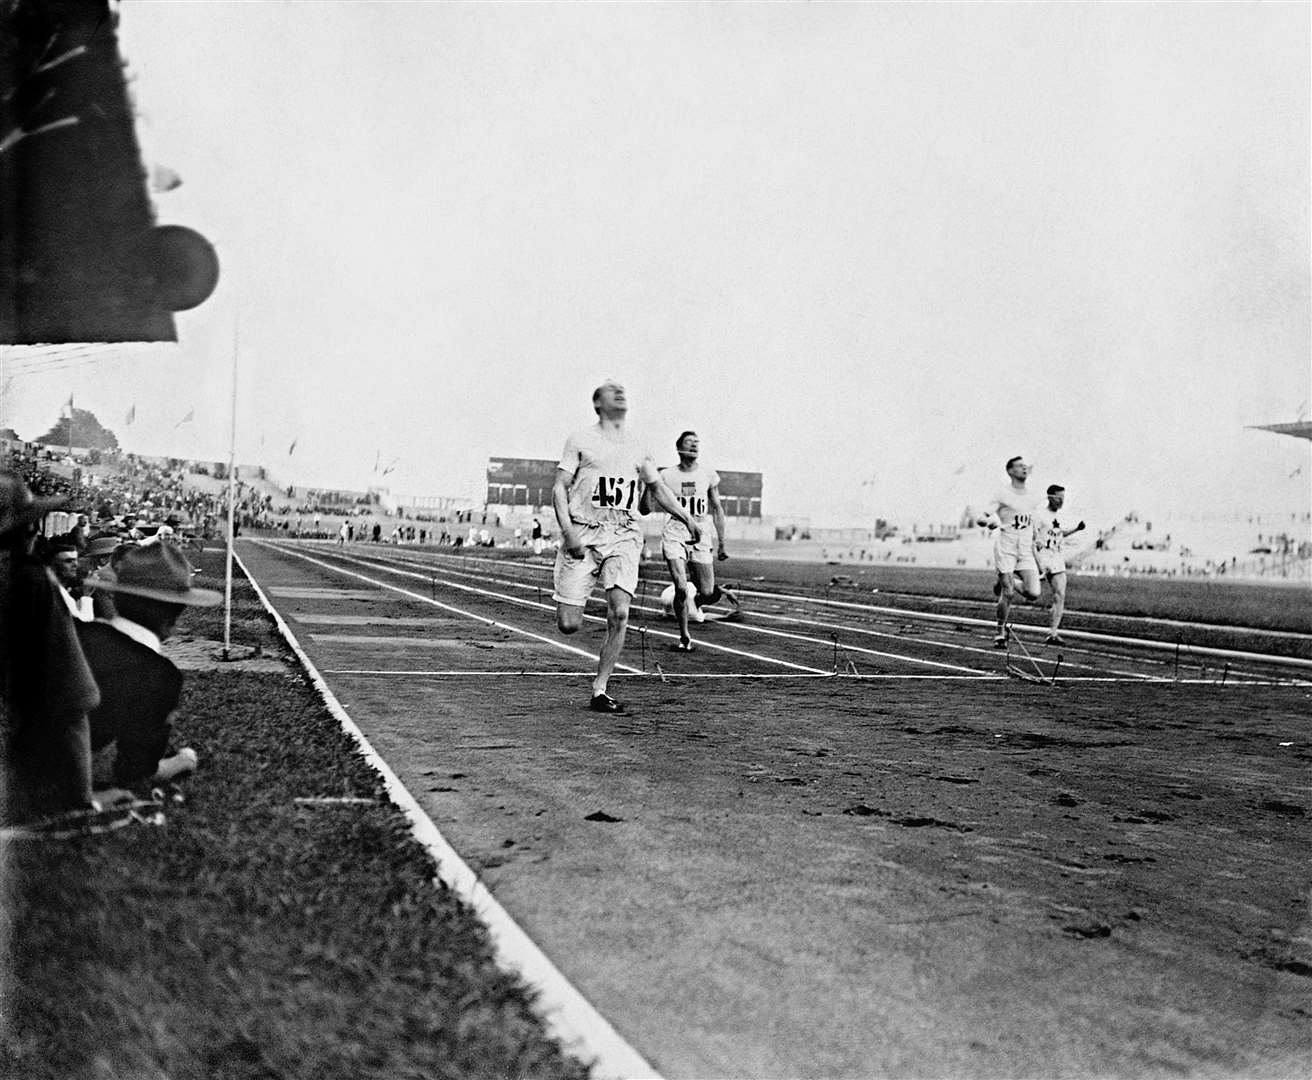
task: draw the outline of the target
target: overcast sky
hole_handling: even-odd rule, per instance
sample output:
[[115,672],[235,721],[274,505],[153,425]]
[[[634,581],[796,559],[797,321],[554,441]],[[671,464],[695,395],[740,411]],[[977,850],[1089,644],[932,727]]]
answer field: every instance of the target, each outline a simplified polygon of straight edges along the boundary
[[11,348],[4,420],[29,438],[48,428],[71,391],[133,450],[226,459],[235,321],[239,361],[238,456],[300,483],[363,488],[395,461],[386,482],[398,493],[480,495],[489,455],[555,457],[569,431],[591,422],[590,391],[606,376],[628,385],[631,423],[668,463],[679,430],[698,429],[708,462],[765,473],[765,513],[808,515],[817,523],[950,520],[1003,482],[1002,461],[1019,452],[1036,462],[1036,484],[1063,481],[1088,516],[1309,508],[1309,443],[1243,428],[1312,413],[1309,272],[1309,6],[1300,4],[435,4],[431,3],[125,3],[120,30],[147,163],[172,167],[185,183],[155,197],[160,221],[192,225],[217,245],[224,275],[212,299],[179,317],[180,346],[108,349],[102,359],[38,373]]

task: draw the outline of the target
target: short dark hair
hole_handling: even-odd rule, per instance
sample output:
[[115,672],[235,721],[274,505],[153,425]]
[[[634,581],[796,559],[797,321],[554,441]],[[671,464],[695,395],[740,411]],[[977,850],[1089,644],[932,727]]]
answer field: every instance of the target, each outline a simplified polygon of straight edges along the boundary
[[1064,492],[1065,488],[1061,485],[1057,484],[1052,484],[1047,487],[1046,492],[1047,495],[1051,495]]
[[677,438],[675,442],[676,450],[680,449],[685,439],[691,436],[695,437],[697,433],[691,430],[688,430],[681,433]]
[[1023,455],[1017,455],[1008,459],[1004,468],[1008,470],[1017,462],[1023,460]]

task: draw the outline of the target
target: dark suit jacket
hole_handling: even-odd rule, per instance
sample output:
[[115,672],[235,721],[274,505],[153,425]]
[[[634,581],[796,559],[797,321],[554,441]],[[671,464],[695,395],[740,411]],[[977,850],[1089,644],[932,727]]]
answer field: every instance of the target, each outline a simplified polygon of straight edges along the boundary
[[105,622],[77,623],[83,652],[102,695],[100,705],[89,714],[92,750],[98,750],[112,742],[118,743],[113,778],[121,786],[133,785],[153,775],[167,750],[171,731],[170,717],[178,705],[183,681],[182,674],[172,662]]

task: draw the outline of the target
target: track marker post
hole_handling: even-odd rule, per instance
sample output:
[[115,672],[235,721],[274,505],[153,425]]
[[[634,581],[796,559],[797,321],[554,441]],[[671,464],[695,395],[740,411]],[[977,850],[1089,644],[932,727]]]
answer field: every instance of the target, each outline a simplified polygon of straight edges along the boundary
[[647,628],[644,626],[639,627],[640,641],[641,661],[642,673],[646,673]]
[[837,634],[831,635],[833,644],[833,670],[836,675],[839,667],[838,660],[838,653],[839,649]]
[[1224,667],[1219,684],[1224,687],[1228,676],[1229,668],[1229,663],[1227,662]]

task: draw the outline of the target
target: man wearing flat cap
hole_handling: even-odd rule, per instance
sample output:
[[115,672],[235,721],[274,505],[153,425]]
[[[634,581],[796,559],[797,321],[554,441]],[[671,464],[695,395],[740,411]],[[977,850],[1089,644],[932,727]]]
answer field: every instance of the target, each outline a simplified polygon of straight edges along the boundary
[[114,561],[114,580],[101,581],[98,587],[113,594],[116,612],[109,620],[79,624],[78,630],[84,653],[101,693],[100,704],[90,712],[90,739],[93,752],[115,743],[114,784],[133,789],[173,783],[196,769],[197,757],[192,748],[169,749],[173,717],[178,706],[183,682],[181,671],[161,653],[161,643],[171,635],[185,606],[213,606],[221,600],[219,592],[191,587],[192,567],[176,544],[167,539],[122,549]]
[[115,576],[111,565],[114,555],[121,547],[125,547],[124,542],[115,531],[100,531],[91,536],[84,556],[87,572],[83,582],[83,594],[91,598],[93,619],[109,620],[116,614],[111,593],[99,586],[104,582],[112,582]]

